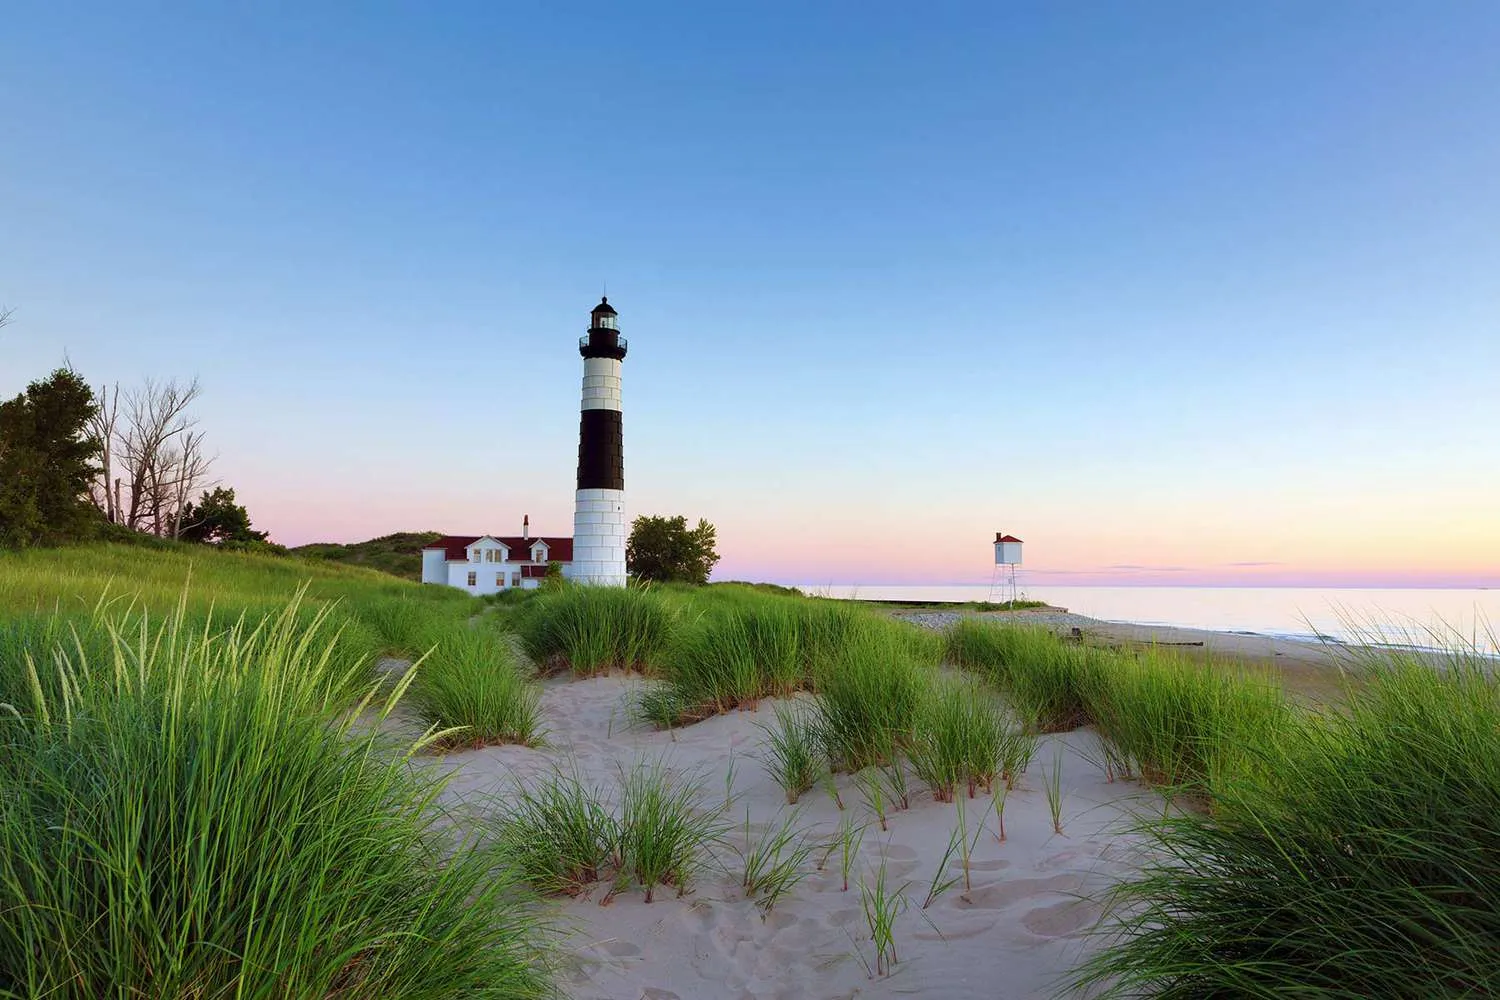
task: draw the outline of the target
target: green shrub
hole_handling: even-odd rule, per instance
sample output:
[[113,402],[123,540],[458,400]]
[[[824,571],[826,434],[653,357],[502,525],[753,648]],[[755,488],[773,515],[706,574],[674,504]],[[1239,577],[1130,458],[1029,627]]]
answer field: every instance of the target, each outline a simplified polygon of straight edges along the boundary
[[1348,708],[1335,716],[1303,717],[1256,752],[1263,766],[1214,778],[1209,785],[1210,814],[1169,816],[1147,827],[1160,859],[1117,892],[1119,941],[1085,966],[1074,985],[1096,988],[1102,996],[1387,998],[1500,996],[1500,731],[1500,690],[1486,665],[1457,656],[1442,671],[1412,662],[1380,665],[1363,688],[1350,689]]
[[88,626],[109,643],[106,656],[89,647],[53,659],[62,681],[51,693],[38,682],[26,712],[0,712],[0,973],[0,996],[76,998],[119,997],[388,998],[539,997],[551,995],[535,946],[539,916],[511,878],[441,825],[433,805],[442,783],[418,773],[374,726],[358,725],[344,696],[362,665],[341,662],[324,618],[305,621],[295,602],[270,619],[191,624],[183,610],[164,620],[102,611]]

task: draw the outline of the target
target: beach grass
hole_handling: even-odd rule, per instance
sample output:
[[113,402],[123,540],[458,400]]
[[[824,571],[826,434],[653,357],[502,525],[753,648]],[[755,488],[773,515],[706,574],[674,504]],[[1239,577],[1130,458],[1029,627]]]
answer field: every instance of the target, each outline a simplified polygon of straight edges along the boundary
[[1003,692],[1015,713],[1036,733],[1063,732],[1078,728],[1090,721],[1081,691],[1089,672],[1109,656],[1108,652],[1062,642],[1051,630],[1033,626],[991,624],[974,618],[964,618],[947,632],[946,655],[950,663],[975,671]]
[[778,704],[774,711],[774,725],[760,727],[765,737],[760,759],[765,770],[784,791],[788,804],[795,804],[802,794],[813,788],[829,769],[819,735],[821,722],[814,707],[795,704]]
[[1237,775],[1266,765],[1259,755],[1290,728],[1293,710],[1284,690],[1270,675],[1184,659],[1173,653],[1153,648],[1136,655],[1117,655],[1088,674],[1084,683],[1087,711],[1104,745],[1106,771],[1123,769],[1160,788],[1198,794],[1205,792],[1215,777]]
[[816,665],[814,677],[821,713],[820,735],[826,756],[835,767],[851,773],[892,762],[910,735],[933,671],[919,660],[906,636],[877,629],[851,635],[851,642],[827,661]]
[[416,665],[408,700],[427,723],[448,733],[440,743],[446,747],[473,747],[509,743],[533,746],[542,742],[544,732],[539,689],[502,638],[485,628],[460,627],[440,631]]
[[512,612],[511,622],[519,634],[527,654],[546,669],[563,669],[581,677],[617,670],[649,671],[659,661],[675,629],[675,609],[664,597],[649,589],[578,586],[564,586],[535,594]]
[[1087,964],[1073,984],[1102,996],[1466,997],[1500,995],[1500,788],[1500,696],[1490,659],[1464,648],[1435,666],[1428,657],[1366,653],[1366,676],[1338,712],[1301,714],[1256,750],[1260,765],[1213,776],[1207,787],[1209,810],[1164,816],[1143,828],[1159,858],[1117,891],[1113,945]]
[[621,827],[599,790],[587,785],[579,773],[559,768],[549,775],[515,787],[504,797],[504,811],[495,828],[501,855],[528,883],[543,893],[578,896],[596,882],[612,876],[620,866]]
[[402,689],[384,696],[370,682],[364,657],[350,657],[328,638],[337,612],[288,602],[279,613],[202,616],[179,588],[175,606],[102,607],[64,630],[89,637],[76,643],[6,643],[0,673],[27,678],[28,693],[0,715],[0,971],[0,995],[21,997],[186,996],[301,997],[543,997],[552,993],[538,940],[548,924],[519,884],[488,855],[443,824],[434,805],[443,783],[409,763],[416,746],[394,747],[346,698],[356,681],[367,684],[362,702],[379,717],[400,700]]
[[937,801],[951,801],[961,789],[972,797],[978,787],[989,789],[1003,768],[1007,731],[1006,719],[992,692],[970,680],[943,678],[927,689],[906,748],[906,755],[917,777],[926,784]]
[[622,769],[620,854],[623,869],[644,891],[647,904],[653,901],[657,886],[673,886],[679,896],[687,892],[695,875],[714,861],[714,850],[726,831],[721,809],[708,808],[704,801],[702,780],[695,775],[677,773],[662,760],[640,762],[629,769]]

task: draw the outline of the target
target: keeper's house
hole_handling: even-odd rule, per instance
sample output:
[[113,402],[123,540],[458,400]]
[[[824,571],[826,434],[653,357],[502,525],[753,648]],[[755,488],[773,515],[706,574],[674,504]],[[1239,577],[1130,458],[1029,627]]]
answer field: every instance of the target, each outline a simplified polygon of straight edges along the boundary
[[560,563],[566,574],[573,560],[573,538],[529,536],[529,516],[523,520],[523,534],[519,536],[445,536],[422,550],[422,582],[456,587],[474,595],[484,595],[515,588],[532,589],[539,587],[550,562]]

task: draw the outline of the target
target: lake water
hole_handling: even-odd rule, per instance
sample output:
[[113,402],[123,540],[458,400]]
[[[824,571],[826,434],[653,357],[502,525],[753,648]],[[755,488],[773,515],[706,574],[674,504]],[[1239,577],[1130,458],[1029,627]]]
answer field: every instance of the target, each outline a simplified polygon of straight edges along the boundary
[[[1477,634],[1482,648],[1487,625],[1500,632],[1500,590],[1461,589],[1361,589],[1275,588],[1026,586],[1019,595],[1025,599],[1040,600],[1098,619],[1253,633],[1294,638],[1314,638],[1317,634],[1349,641],[1379,625],[1386,640],[1431,645],[1427,629],[1445,633],[1456,629],[1466,637]],[[989,586],[815,586],[802,587],[806,592],[846,598],[959,602],[987,600],[991,594]]]

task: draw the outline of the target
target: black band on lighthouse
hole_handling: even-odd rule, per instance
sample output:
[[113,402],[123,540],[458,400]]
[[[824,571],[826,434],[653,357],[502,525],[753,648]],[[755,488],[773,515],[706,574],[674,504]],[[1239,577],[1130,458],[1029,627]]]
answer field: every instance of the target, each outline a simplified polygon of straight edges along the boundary
[[623,448],[621,411],[612,409],[586,409],[581,412],[579,458],[577,488],[623,490]]

